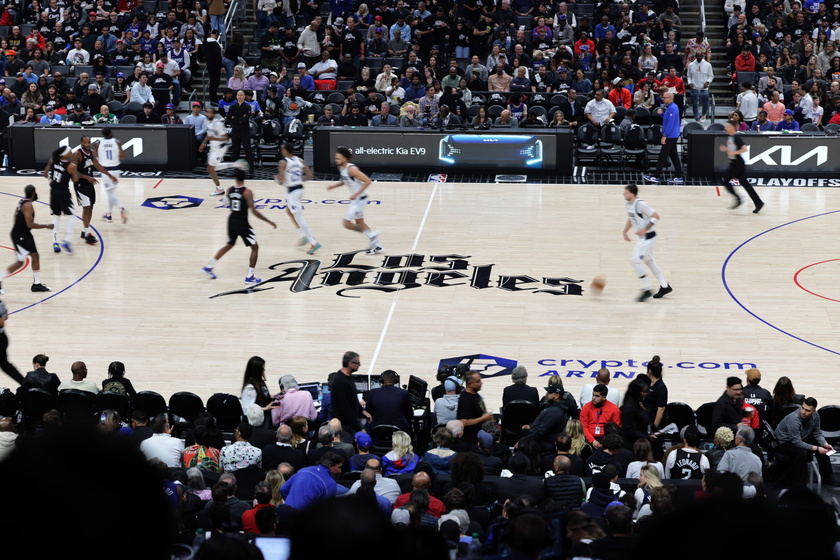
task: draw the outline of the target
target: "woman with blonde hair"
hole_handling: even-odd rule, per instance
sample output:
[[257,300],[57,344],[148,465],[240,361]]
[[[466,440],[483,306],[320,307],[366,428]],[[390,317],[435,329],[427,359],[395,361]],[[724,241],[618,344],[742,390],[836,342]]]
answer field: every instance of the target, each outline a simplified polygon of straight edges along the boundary
[[245,89],[245,83],[246,81],[244,73],[244,67],[241,65],[235,65],[233,72],[233,76],[230,77],[227,84],[227,88],[237,91]]
[[641,468],[639,475],[639,484],[634,494],[637,504],[634,519],[637,519],[651,513],[650,507],[651,493],[651,489],[662,487],[661,478],[657,469],[652,465],[646,465]]
[[585,463],[588,458],[594,451],[591,445],[586,441],[582,424],[578,419],[568,419],[566,426],[565,431],[570,435],[572,439],[570,452],[574,455],[580,456]]
[[413,451],[410,435],[402,431],[395,431],[392,436],[392,450],[382,457],[383,475],[413,473],[418,463],[418,457]]
[[280,489],[286,481],[284,475],[277,469],[273,469],[266,472],[265,479],[263,479],[271,485],[271,496],[270,504],[275,507],[284,503],[284,501],[280,493]]

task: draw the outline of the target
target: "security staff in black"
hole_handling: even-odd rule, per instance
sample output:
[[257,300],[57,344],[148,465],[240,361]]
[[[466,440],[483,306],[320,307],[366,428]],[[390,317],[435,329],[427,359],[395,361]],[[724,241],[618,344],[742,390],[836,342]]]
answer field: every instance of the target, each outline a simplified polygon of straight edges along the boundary
[[245,153],[245,157],[249,165],[249,178],[253,178],[253,174],[254,162],[250,139],[250,121],[252,114],[252,106],[245,102],[245,92],[241,90],[236,93],[236,99],[237,103],[229,106],[226,114],[225,125],[231,129],[229,136],[232,144],[232,156],[233,160],[238,160],[240,155],[240,149],[244,149]]
[[726,153],[729,159],[729,165],[723,179],[724,186],[728,192],[735,197],[736,201],[731,208],[735,209],[742,204],[740,196],[736,193],[732,184],[732,179],[737,180],[739,185],[746,191],[755,206],[753,213],[759,213],[764,204],[749,182],[746,173],[746,164],[741,154],[747,151],[747,147],[742,138],[738,135],[737,126],[733,121],[728,121],[724,126],[727,136],[727,144],[719,146],[719,150]]

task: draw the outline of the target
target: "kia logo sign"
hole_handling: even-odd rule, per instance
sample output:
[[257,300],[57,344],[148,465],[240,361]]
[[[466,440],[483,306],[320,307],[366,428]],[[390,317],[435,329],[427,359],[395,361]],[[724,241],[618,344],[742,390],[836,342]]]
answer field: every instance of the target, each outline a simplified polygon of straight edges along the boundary
[[786,145],[778,145],[756,153],[747,144],[747,150],[743,155],[746,165],[752,165],[758,163],[763,163],[770,166],[777,166],[794,167],[805,164],[819,166],[825,164],[828,160],[828,147],[824,146],[818,146],[810,150],[794,159],[792,156],[792,146]]

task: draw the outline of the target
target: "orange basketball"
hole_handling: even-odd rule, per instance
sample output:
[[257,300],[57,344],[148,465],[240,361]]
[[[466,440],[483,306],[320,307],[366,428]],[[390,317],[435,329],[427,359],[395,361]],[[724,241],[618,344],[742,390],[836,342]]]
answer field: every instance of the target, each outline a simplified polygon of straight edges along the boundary
[[596,276],[591,282],[590,287],[594,294],[600,294],[604,290],[606,283],[604,276]]
[[291,103],[289,107],[290,109],[290,110],[294,111],[298,109],[298,105],[295,103]]

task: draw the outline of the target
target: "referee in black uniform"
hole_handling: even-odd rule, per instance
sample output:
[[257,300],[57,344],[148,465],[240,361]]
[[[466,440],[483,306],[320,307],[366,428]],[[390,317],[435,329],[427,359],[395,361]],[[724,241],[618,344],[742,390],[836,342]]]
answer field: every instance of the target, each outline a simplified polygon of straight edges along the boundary
[[729,159],[729,165],[723,179],[725,189],[735,197],[736,201],[731,208],[735,209],[742,204],[741,198],[735,191],[731,181],[735,178],[748,194],[755,206],[753,213],[759,213],[764,204],[750,183],[746,175],[746,165],[742,155],[748,148],[738,133],[736,125],[733,121],[727,121],[724,126],[728,136],[726,145],[720,145],[719,150],[726,153]]
[[236,93],[237,103],[230,106],[227,109],[225,125],[231,128],[231,132],[229,136],[232,144],[232,157],[234,161],[238,160],[240,156],[240,149],[244,148],[246,159],[249,165],[249,178],[253,178],[254,166],[254,162],[250,137],[250,119],[252,115],[252,108],[249,104],[245,102],[245,92],[241,90]]

